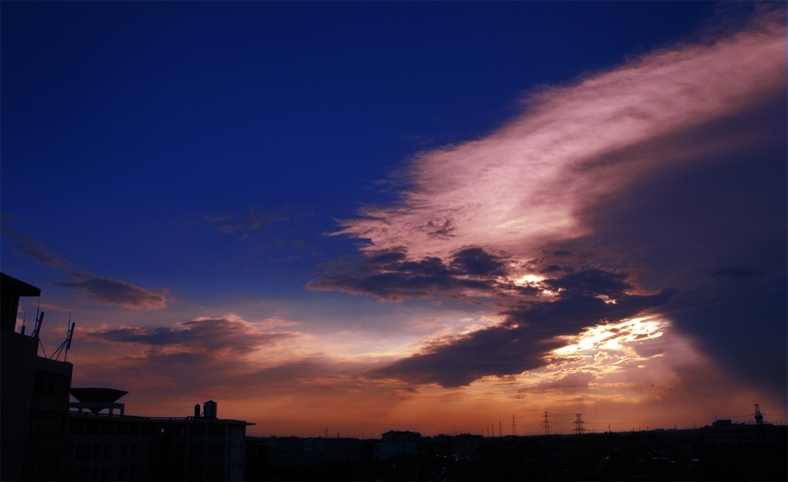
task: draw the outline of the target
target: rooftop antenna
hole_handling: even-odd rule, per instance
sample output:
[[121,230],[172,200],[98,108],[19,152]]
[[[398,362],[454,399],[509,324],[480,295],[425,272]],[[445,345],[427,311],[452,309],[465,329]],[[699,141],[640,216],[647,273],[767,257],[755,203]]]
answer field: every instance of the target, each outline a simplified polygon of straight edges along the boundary
[[41,311],[39,315],[39,311],[37,308],[37,313],[33,331],[31,335],[34,338],[39,338],[40,329],[42,324],[45,313],[46,312],[42,312]]
[[763,420],[764,416],[761,412],[759,406],[759,404],[755,404],[755,412],[754,416],[757,425],[763,425]]
[[576,421],[572,422],[575,426],[574,430],[578,435],[582,434],[582,433],[587,430],[583,427],[584,422],[581,418],[582,413],[576,413]]
[[550,434],[550,422],[548,412],[544,412],[544,428],[545,436],[551,435]]
[[75,323],[71,322],[71,314],[70,312],[67,327],[67,335],[66,339],[55,351],[50,359],[58,360],[61,352],[63,353],[64,357],[64,362],[67,361],[67,353],[71,346],[72,339],[75,326]]

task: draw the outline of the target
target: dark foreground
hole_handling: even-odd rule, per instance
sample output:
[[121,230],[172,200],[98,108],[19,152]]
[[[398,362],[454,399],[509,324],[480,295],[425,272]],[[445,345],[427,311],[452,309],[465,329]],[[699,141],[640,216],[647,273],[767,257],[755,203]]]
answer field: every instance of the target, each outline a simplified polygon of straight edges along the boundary
[[719,443],[705,441],[702,430],[671,430],[643,432],[486,438],[472,435],[424,437],[406,448],[414,447],[414,453],[400,453],[381,460],[381,440],[359,440],[357,452],[343,457],[338,453],[294,453],[283,441],[296,438],[268,439],[248,438],[246,480],[554,480],[724,480],[739,481],[762,480],[788,480],[788,457],[785,426],[779,426],[773,444]]

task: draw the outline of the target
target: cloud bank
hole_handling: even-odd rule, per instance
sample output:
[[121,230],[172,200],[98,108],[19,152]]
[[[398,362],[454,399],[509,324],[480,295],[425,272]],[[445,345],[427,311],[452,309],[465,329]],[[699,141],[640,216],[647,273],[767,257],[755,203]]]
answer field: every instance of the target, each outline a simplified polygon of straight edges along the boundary
[[518,286],[503,279],[508,271],[507,260],[476,247],[460,249],[451,255],[447,263],[437,257],[430,257],[415,261],[408,260],[403,248],[368,253],[366,258],[340,266],[335,263],[328,266],[326,275],[309,283],[307,287],[313,290],[338,290],[353,294],[369,294],[384,300],[400,301],[406,298],[426,298],[437,295],[466,298],[470,295],[477,296],[506,296],[514,292],[525,292],[532,288]]
[[[360,217],[342,222],[340,234],[366,241],[360,261],[331,265],[309,288],[372,295],[386,301],[435,296],[485,304],[505,319],[504,323],[431,344],[372,375],[447,387],[467,385],[483,377],[516,374],[552,363],[553,351],[587,328],[625,321],[650,312],[670,314],[679,333],[688,334],[721,363],[744,371],[768,363],[770,369],[758,371],[762,388],[785,398],[785,333],[786,225],[786,56],[784,12],[774,9],[758,14],[738,32],[651,53],[615,69],[587,76],[574,83],[542,90],[528,97],[525,112],[486,138],[421,153],[408,166],[409,185],[396,205],[362,209]],[[743,324],[748,312],[757,313],[760,326],[776,333],[780,343],[753,339]]]
[[563,285],[558,294],[550,301],[527,301],[519,303],[503,313],[505,320],[501,324],[460,336],[448,338],[442,343],[435,343],[426,350],[399,361],[385,368],[376,371],[372,375],[398,378],[417,383],[436,383],[445,387],[463,386],[485,376],[500,376],[515,375],[551,364],[558,360],[550,352],[567,344],[566,338],[577,334],[585,328],[602,324],[618,323],[632,318],[648,309],[665,305],[676,292],[667,289],[653,295],[633,295],[626,292],[627,285],[620,276],[598,270],[588,270],[557,280],[545,280],[541,284],[551,287]]

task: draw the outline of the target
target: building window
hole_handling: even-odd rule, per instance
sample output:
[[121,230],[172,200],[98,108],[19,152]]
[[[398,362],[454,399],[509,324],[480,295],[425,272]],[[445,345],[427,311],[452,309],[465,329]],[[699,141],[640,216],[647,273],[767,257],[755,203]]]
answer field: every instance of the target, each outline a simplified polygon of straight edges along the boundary
[[32,432],[42,433],[63,432],[65,421],[65,413],[31,410],[30,415],[30,420],[29,431]]
[[224,467],[220,465],[212,465],[207,467],[207,472],[206,476],[207,480],[222,480],[223,478]]
[[76,451],[75,456],[76,460],[88,460],[90,457],[90,446],[88,445],[80,445],[76,447]]
[[211,457],[223,457],[224,455],[224,446],[222,445],[210,445],[208,449],[208,456]]
[[198,445],[194,444],[196,445],[190,445],[189,448],[189,456],[192,457],[203,457],[205,452],[205,446],[203,445]]
[[85,421],[80,419],[69,419],[68,422],[68,434],[83,434],[85,430]]
[[104,458],[112,458],[113,456],[113,446],[111,445],[105,445],[104,448]]
[[34,392],[44,394],[63,395],[67,396],[69,393],[69,378],[67,375],[63,375],[37,370],[35,374],[35,379]]
[[128,457],[129,447],[129,445],[127,444],[121,444],[120,447],[120,457]]

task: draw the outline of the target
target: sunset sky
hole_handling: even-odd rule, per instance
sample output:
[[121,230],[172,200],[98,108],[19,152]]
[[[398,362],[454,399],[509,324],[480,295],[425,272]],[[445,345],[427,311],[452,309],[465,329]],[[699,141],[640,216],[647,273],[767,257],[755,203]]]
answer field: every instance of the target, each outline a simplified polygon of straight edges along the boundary
[[554,432],[568,433],[578,412],[593,431],[704,426],[718,417],[750,422],[757,402],[769,422],[785,421],[788,396],[788,142],[785,3],[596,2],[5,2],[0,3],[1,270],[42,289],[41,298],[22,298],[18,319],[31,324],[37,308],[46,312],[42,342],[49,356],[64,338],[69,315],[77,327],[68,360],[74,364],[73,385],[124,389],[127,415],[189,416],[195,403],[216,400],[220,417],[248,420],[251,435],[334,435],[376,437],[390,429],[418,431],[425,435],[486,432],[491,426],[520,435],[541,433],[543,412],[549,412]]

